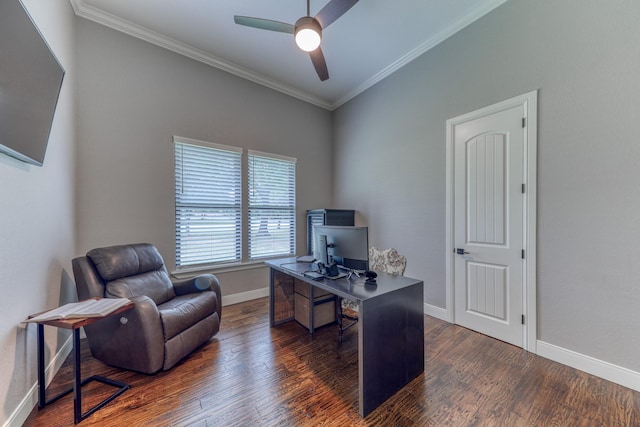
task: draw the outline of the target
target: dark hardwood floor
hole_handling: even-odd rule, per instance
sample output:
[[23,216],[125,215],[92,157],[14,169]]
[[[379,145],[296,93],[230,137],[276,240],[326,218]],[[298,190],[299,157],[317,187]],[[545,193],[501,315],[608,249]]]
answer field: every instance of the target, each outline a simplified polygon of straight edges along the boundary
[[[223,308],[222,329],[213,339],[171,370],[151,376],[111,368],[92,358],[83,341],[82,377],[97,374],[129,383],[132,388],[78,425],[85,426],[474,426],[640,426],[640,393],[534,355],[515,347],[425,315],[425,372],[365,418],[359,418],[357,402],[357,326],[346,332],[344,342],[338,345],[336,325],[320,328],[312,337],[296,321],[270,329],[268,319],[268,300],[264,298]],[[34,409],[24,426],[73,426],[73,397],[69,395],[42,410]],[[82,389],[84,408],[99,401],[113,389],[94,383]],[[72,383],[70,357],[48,388],[50,395]]]

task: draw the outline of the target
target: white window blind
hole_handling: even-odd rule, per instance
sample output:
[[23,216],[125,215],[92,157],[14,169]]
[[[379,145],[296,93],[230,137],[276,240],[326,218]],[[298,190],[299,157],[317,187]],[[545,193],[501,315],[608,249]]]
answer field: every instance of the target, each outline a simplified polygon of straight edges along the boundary
[[296,159],[287,158],[249,151],[248,160],[248,231],[249,259],[253,260],[261,258],[277,256],[287,256],[295,254],[295,223],[296,203],[295,190]]
[[175,153],[175,200],[176,266],[181,267],[205,264],[241,262],[242,218],[242,183],[241,150],[231,147],[212,145],[182,138],[174,137]]

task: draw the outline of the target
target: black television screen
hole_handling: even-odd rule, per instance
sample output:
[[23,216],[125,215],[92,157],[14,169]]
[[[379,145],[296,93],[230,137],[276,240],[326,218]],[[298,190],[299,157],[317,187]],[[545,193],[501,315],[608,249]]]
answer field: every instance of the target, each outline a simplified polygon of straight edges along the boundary
[[25,162],[41,166],[44,160],[51,127],[65,71],[55,57],[24,7],[19,0],[0,0],[0,151]]

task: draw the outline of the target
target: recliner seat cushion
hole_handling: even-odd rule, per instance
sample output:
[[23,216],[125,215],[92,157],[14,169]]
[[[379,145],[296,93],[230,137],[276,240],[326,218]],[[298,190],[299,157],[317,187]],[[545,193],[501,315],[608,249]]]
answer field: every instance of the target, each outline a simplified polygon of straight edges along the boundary
[[167,341],[189,328],[216,311],[217,307],[217,297],[215,292],[209,291],[205,291],[200,293],[178,296],[157,307],[161,317],[164,333],[164,339]]

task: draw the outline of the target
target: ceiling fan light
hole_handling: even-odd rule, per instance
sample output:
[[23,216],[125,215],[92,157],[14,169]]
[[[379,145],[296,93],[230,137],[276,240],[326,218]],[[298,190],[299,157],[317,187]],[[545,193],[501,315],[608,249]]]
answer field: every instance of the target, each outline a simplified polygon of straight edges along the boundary
[[295,31],[295,41],[299,48],[305,51],[309,52],[313,51],[319,47],[321,40],[321,28],[318,22],[313,17],[303,17],[296,22]]
[[318,33],[311,29],[301,29],[296,35],[296,43],[300,49],[309,52],[315,50],[320,44],[321,39]]

